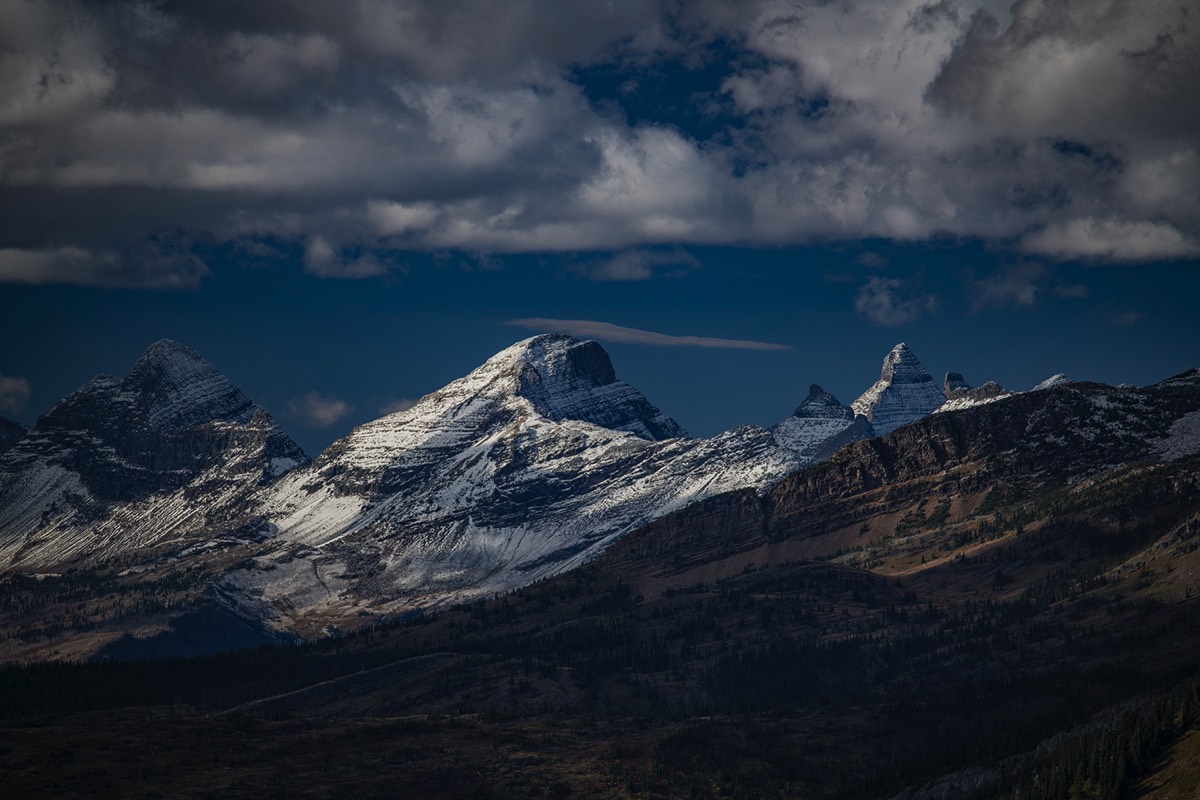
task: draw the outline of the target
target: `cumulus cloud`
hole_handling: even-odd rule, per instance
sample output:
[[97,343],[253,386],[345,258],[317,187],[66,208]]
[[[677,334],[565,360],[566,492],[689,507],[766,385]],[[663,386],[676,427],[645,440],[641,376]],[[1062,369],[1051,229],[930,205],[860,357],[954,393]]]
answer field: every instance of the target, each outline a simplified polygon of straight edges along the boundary
[[906,281],[896,278],[873,277],[860,287],[855,300],[855,309],[858,314],[875,324],[886,327],[897,327],[914,322],[924,315],[936,311],[937,296],[918,292]]
[[[614,253],[593,263],[595,279],[639,279],[689,265],[653,263],[655,249],[701,244],[768,245],[872,239],[915,241],[942,235],[973,237],[1049,258],[1123,262],[1196,257],[1200,231],[1200,27],[1170,0],[1052,3],[957,0],[798,4],[784,0],[682,4],[668,0],[534,0],[522,3],[385,0],[348,4],[333,0],[131,4],[49,1],[0,4],[0,208],[5,209],[0,280],[166,288],[195,285],[204,275],[202,252],[187,237],[289,241],[312,276],[365,278],[386,275],[405,251]],[[599,65],[628,73],[632,87],[640,69],[683,70],[698,47],[725,70],[718,84],[698,99],[711,130],[644,113],[635,123],[589,95],[586,68]],[[129,256],[163,229],[185,232],[173,261]]]
[[13,414],[18,414],[23,410],[31,394],[31,386],[29,381],[25,378],[6,376],[0,373],[0,411]]
[[1131,222],[1114,219],[1082,218],[1051,224],[1040,230],[1026,235],[1021,242],[1022,248],[1027,252],[1064,258],[1078,258],[1125,262],[1189,258],[1200,256],[1200,246],[1171,225],[1151,222]]
[[287,406],[290,413],[305,424],[314,428],[323,428],[331,426],[352,412],[354,407],[345,401],[332,396],[323,395],[315,391],[311,391],[306,394],[290,399]]
[[726,349],[763,350],[792,350],[789,345],[756,341],[693,336],[689,335],[681,336],[625,327],[601,321],[538,318],[509,319],[506,324],[531,330],[566,334],[581,338],[591,338],[604,341],[670,347],[692,347]]
[[1089,139],[1097,136],[1194,142],[1200,123],[1200,110],[1194,100],[1200,93],[1200,34],[1192,10],[1172,0],[1117,0],[1100,4],[1090,0],[1063,0],[1053,3],[1019,0],[1011,7],[1011,17],[1005,25],[985,6],[974,15],[967,30],[929,86],[929,95],[936,100],[967,112],[993,129],[1011,133]]

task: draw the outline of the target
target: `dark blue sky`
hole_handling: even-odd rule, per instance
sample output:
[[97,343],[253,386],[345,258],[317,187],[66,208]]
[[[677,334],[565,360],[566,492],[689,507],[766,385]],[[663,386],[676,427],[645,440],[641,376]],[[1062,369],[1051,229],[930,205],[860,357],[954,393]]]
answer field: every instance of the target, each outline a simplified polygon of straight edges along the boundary
[[195,347],[276,415],[311,454],[356,425],[457,378],[509,343],[562,323],[507,325],[513,319],[588,321],[654,333],[783,344],[787,349],[737,349],[604,341],[620,374],[698,436],[748,422],[771,424],[792,411],[815,381],[848,402],[872,383],[889,347],[906,340],[936,377],[950,369],[1020,390],[1060,370],[1077,379],[1146,384],[1200,363],[1200,110],[1200,35],[1170,4],[1116,5],[1103,14],[1081,0],[1060,16],[1025,0],[840,4],[616,2],[338,4],[262,1],[195,4],[10,4],[0,9],[0,411],[26,423],[97,372],[123,374],[149,342],[169,336]]
[[[306,275],[289,259],[271,267],[248,267],[233,260],[214,262],[213,273],[196,292],[158,292],[69,287],[6,287],[0,294],[4,372],[28,377],[34,391],[20,420],[30,425],[36,415],[97,372],[124,374],[143,348],[157,337],[175,338],[197,348],[267,409],[313,454],[356,424],[377,417],[388,402],[418,397],[461,375],[529,332],[504,324],[509,319],[533,317],[595,320],[671,334],[758,340],[789,345],[791,350],[736,350],[605,343],[620,374],[697,436],[745,423],[771,424],[790,413],[816,381],[848,403],[876,379],[883,355],[898,341],[907,341],[935,376],[956,369],[975,385],[991,378],[1021,390],[1060,370],[1077,379],[1145,384],[1200,364],[1199,272],[1193,263],[1130,268],[1059,267],[1055,278],[1088,289],[1085,297],[1037,293],[1031,305],[979,306],[978,280],[1014,269],[978,245],[890,248],[889,274],[912,276],[937,304],[912,322],[888,328],[865,319],[854,307],[863,284],[881,271],[858,264],[854,250],[806,247],[777,249],[697,248],[691,251],[699,265],[680,278],[594,283],[569,272],[562,257],[510,256],[484,269],[462,259],[414,264],[407,273],[370,281],[330,281]],[[289,400],[313,391],[354,408],[328,427],[314,427],[289,409]]]

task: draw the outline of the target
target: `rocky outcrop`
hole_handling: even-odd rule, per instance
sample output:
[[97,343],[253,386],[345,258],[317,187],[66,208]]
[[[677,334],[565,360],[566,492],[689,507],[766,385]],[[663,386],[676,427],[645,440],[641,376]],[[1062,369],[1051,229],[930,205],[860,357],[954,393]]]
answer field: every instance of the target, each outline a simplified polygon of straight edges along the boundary
[[943,394],[947,400],[937,411],[958,410],[985,403],[1010,394],[999,383],[990,380],[978,387],[971,387],[966,381],[961,373],[947,371],[943,386]]

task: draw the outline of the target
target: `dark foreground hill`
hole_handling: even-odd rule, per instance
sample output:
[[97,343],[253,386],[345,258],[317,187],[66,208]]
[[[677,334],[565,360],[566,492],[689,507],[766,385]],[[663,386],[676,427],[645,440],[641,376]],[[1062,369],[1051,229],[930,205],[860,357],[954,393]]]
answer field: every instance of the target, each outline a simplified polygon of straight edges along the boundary
[[879,439],[855,443],[829,461],[794,474],[764,495],[733,492],[677,512],[623,538],[595,562],[492,601],[307,645],[166,662],[41,665],[0,671],[0,778],[15,796],[371,797],[795,797],[1158,798],[1195,796],[1200,714],[1200,458],[1187,455],[1180,423],[1197,409],[1194,373],[1141,391],[1075,384],[930,417]]

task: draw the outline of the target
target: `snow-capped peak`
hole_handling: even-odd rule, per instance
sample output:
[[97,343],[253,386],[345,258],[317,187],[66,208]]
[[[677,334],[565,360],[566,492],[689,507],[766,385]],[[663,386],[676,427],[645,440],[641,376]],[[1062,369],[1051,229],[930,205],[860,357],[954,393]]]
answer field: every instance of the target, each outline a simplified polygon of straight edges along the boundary
[[480,403],[502,402],[516,398],[523,400],[539,415],[554,421],[573,419],[588,422],[617,431],[626,431],[648,440],[663,440],[687,435],[681,426],[654,406],[636,388],[618,380],[607,352],[595,341],[580,341],[566,335],[546,334],[521,341],[501,351],[466,376],[423,398],[412,408],[388,419],[400,425],[461,416],[461,412]]
[[147,348],[121,384],[122,391],[134,393],[144,399],[149,426],[158,431],[178,430],[217,419],[245,423],[253,414],[255,406],[225,375],[191,348],[169,339],[161,339]]
[[855,415],[853,410],[849,407],[844,405],[832,394],[823,390],[818,384],[812,384],[807,397],[796,410],[792,416],[799,418],[814,419],[830,419],[853,420]]
[[867,418],[871,423],[876,435],[883,436],[896,428],[932,413],[946,400],[932,377],[905,342],[896,345],[884,359],[879,380],[851,404],[854,412]]
[[1039,391],[1072,382],[1068,376],[1062,373],[1057,373],[1034,386],[1030,391]]

